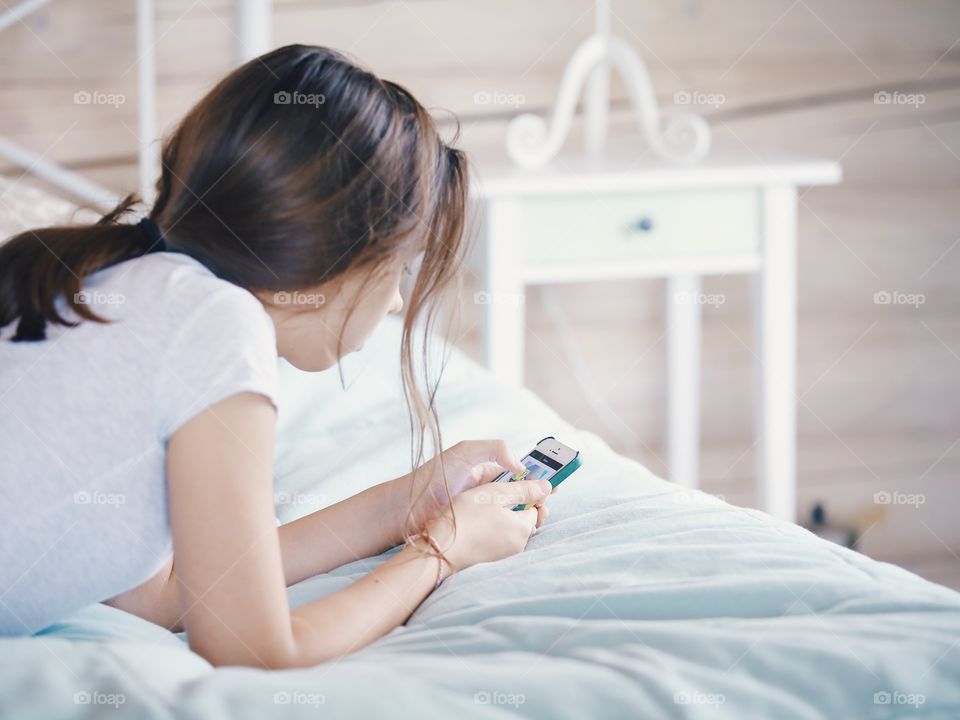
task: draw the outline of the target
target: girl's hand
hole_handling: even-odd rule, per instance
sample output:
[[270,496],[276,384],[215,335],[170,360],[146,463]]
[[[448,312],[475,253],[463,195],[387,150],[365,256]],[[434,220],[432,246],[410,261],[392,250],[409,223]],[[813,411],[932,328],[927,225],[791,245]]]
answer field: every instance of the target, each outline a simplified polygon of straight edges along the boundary
[[[450,573],[456,572],[477,563],[495,561],[518,553],[524,549],[538,522],[538,510],[533,507],[520,511],[511,510],[515,505],[543,502],[553,489],[548,480],[523,480],[506,483],[487,483],[465,491],[457,496],[442,514],[428,523],[427,528],[451,564]],[[456,530],[454,535],[453,516],[455,512]]]
[[[444,487],[439,461],[442,455],[451,499],[472,488],[489,483],[505,470],[516,473],[525,468],[512,453],[506,441],[498,439],[460,441],[421,466],[417,474],[417,486],[411,496],[412,473],[395,480],[400,490],[397,501],[404,516],[400,522],[406,521],[405,514],[411,497],[415,497],[420,488],[428,487],[414,508],[412,526],[405,529],[403,536],[417,531],[445,510],[448,505],[448,499]],[[538,507],[536,527],[550,514],[545,507]]]

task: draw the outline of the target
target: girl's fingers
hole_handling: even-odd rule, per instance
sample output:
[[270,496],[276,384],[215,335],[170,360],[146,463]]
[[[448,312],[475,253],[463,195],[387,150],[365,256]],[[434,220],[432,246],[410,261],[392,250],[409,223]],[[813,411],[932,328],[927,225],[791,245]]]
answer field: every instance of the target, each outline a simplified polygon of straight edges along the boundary
[[505,471],[506,469],[496,464],[489,463],[485,463],[478,466],[480,469],[478,473],[479,477],[478,485],[491,482]]
[[550,486],[549,482],[544,480],[524,480],[519,481],[500,483],[490,483],[479,491],[485,497],[482,501],[506,506],[521,505],[529,505],[539,503],[547,498]]
[[452,449],[456,454],[470,465],[475,465],[487,462],[495,462],[503,468],[515,473],[521,471],[525,468],[514,455],[505,440],[497,439],[469,440],[458,442]]
[[545,520],[549,517],[550,511],[545,505],[537,506],[538,515],[536,525],[539,528]]
[[538,526],[539,513],[537,508],[531,507],[525,510],[514,512],[513,514],[519,517],[520,522],[527,528],[528,535],[532,535]]

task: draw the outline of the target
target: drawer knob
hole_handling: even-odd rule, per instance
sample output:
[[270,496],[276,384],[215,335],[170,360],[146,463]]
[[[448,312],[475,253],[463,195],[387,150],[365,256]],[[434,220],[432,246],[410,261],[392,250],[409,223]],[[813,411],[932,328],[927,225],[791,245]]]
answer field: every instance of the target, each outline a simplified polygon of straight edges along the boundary
[[654,226],[654,223],[652,218],[648,216],[642,216],[629,225],[629,231],[634,232],[646,233],[652,230]]

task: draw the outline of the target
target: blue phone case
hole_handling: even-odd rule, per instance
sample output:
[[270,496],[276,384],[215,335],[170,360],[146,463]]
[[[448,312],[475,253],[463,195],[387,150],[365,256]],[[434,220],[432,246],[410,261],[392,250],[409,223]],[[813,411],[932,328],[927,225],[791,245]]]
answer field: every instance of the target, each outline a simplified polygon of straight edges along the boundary
[[[579,451],[571,461],[549,479],[551,485],[555,488],[572,473],[581,466],[580,452]],[[512,510],[521,510],[526,509],[529,505],[517,505]],[[555,439],[555,436],[547,436],[536,443],[537,446],[546,439]]]

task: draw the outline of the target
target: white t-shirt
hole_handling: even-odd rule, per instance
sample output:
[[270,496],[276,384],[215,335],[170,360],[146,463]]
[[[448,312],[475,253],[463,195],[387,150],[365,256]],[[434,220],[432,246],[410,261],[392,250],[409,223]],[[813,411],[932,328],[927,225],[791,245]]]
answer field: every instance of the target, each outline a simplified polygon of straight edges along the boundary
[[249,390],[265,395],[277,406],[277,356],[275,331],[271,319],[253,293],[220,279],[188,255],[163,252],[135,258],[93,274],[84,285],[85,299],[97,314],[115,321],[107,325],[87,320],[72,328],[48,324],[46,341],[10,343],[16,321],[0,331],[0,635],[30,634],[82,607],[114,597],[147,581],[168,561],[172,552],[166,497],[166,443],[173,432],[205,408],[233,394]]

